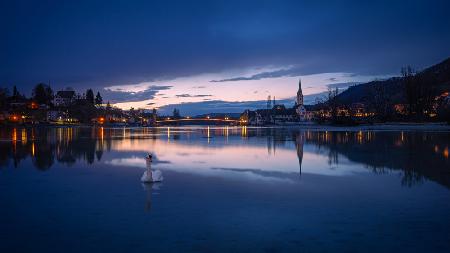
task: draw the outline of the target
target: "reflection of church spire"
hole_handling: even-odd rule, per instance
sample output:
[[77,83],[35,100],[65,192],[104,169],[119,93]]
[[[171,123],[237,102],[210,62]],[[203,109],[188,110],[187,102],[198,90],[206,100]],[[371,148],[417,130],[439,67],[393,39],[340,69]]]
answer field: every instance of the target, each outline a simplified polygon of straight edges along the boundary
[[270,135],[268,135],[267,138],[267,150],[269,155],[273,154],[272,153],[272,139]]
[[301,168],[303,157],[303,148],[305,136],[304,138],[304,132],[299,132],[295,137],[295,143],[297,151],[297,155],[299,162],[299,172],[301,176],[302,166]]

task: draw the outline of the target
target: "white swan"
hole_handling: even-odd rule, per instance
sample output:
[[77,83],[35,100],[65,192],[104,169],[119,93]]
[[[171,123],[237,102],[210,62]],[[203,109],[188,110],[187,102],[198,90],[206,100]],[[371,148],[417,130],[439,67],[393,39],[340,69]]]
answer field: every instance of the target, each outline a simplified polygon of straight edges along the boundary
[[164,180],[163,179],[162,172],[159,170],[151,171],[153,170],[148,170],[146,171],[145,171],[141,178],[141,182],[148,183],[156,182],[160,182]]
[[150,153],[147,158],[146,156],[146,165],[147,169],[143,174],[141,178],[141,182],[146,183],[161,182],[163,179],[162,172],[159,170],[152,171],[151,166],[152,160],[152,156]]

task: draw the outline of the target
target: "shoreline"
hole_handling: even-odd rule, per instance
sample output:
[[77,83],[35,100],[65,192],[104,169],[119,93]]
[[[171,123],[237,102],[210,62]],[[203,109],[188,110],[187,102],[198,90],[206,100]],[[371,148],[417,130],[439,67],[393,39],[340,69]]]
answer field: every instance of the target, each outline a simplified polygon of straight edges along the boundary
[[450,131],[450,125],[445,123],[414,123],[392,122],[388,122],[390,123],[365,124],[353,126],[347,126],[325,125],[316,124],[295,126],[295,128],[299,128],[307,130],[314,130],[337,131]]
[[[261,126],[246,126],[249,128],[277,128],[300,129],[318,131],[450,131],[450,124],[441,122],[439,123],[420,123],[398,122],[388,122],[386,123],[364,124],[352,126],[345,126],[325,124],[319,124],[315,123],[294,125],[283,125]],[[81,128],[87,127],[124,128],[162,128],[171,127],[175,128],[208,127],[208,125],[192,125],[170,126],[126,126],[104,125],[74,124],[43,124],[41,125],[0,125],[0,128],[12,128],[16,127],[25,128],[66,128],[70,127]],[[223,127],[227,125],[209,125],[209,127]],[[232,127],[241,127],[239,126],[229,126]]]

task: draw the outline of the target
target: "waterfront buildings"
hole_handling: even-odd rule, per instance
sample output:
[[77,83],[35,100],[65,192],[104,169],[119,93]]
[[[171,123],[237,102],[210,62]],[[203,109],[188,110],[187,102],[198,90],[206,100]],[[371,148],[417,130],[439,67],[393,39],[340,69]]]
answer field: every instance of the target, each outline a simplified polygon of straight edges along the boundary
[[304,105],[303,95],[302,90],[301,84],[301,80],[299,80],[297,93],[294,107],[290,108],[286,108],[286,106],[282,104],[276,104],[274,103],[272,108],[262,109],[258,109],[254,111],[248,110],[244,111],[240,118],[241,124],[246,125],[278,125],[295,124],[306,121],[310,121],[312,114],[308,113]]
[[53,100],[53,104],[58,107],[61,106],[70,106],[75,100],[75,91],[71,90],[61,90],[56,93]]

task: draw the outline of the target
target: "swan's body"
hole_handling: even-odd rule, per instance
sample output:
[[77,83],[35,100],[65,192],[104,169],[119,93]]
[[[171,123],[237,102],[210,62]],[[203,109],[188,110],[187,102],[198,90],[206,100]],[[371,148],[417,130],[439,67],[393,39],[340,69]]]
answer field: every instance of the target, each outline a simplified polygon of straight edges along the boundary
[[163,180],[162,172],[159,170],[151,171],[153,170],[146,170],[142,176],[141,179],[141,181],[145,183],[160,182]]
[[141,182],[148,183],[157,182],[161,182],[163,179],[162,172],[159,170],[152,171],[151,167],[151,163],[152,161],[151,157],[147,157],[146,160],[146,165],[147,169],[144,173],[141,178]]

